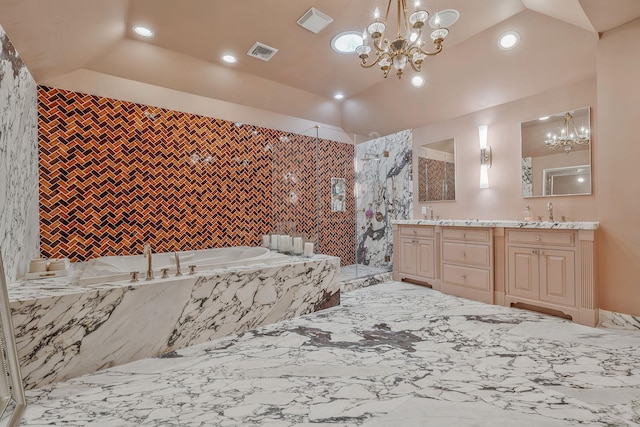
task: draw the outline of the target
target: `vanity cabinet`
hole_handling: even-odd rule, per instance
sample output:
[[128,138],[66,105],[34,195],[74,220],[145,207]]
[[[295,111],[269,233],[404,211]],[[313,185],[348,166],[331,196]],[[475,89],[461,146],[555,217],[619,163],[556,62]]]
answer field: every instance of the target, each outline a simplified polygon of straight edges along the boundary
[[506,230],[506,267],[507,286],[505,298],[505,305],[525,304],[559,312],[569,316],[576,322],[594,326],[598,322],[594,317],[595,298],[593,251],[593,239],[589,238],[590,234],[569,230]]
[[396,280],[409,279],[424,282],[428,282],[436,277],[436,261],[435,238],[434,227],[416,226],[400,226],[396,231],[399,237],[397,241],[398,248],[396,260],[395,260],[397,275]]
[[524,223],[517,221],[419,220],[414,223],[394,224],[394,280],[409,280],[429,284],[435,289],[450,294],[487,303],[527,308],[558,315],[570,316],[574,322],[596,327],[599,317],[596,288],[597,223]]
[[493,303],[493,255],[492,228],[479,228],[443,227],[441,233],[442,275],[441,290],[446,293],[488,303]]

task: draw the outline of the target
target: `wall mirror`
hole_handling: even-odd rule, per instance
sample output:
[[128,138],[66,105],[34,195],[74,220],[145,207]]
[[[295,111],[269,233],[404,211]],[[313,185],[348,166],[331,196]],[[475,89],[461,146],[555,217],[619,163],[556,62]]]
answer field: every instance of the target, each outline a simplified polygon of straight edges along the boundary
[[590,107],[585,107],[538,118],[521,123],[521,130],[522,156],[521,160],[522,192],[522,197],[530,197],[591,194],[591,146]]
[[9,427],[18,426],[26,404],[22,380],[19,367],[15,341],[13,325],[11,317],[7,287],[7,280],[5,274],[1,252],[0,255],[0,364],[0,427]]
[[455,200],[455,145],[453,137],[444,140],[423,145],[418,148],[418,193],[418,199],[420,202],[443,201],[450,201]]

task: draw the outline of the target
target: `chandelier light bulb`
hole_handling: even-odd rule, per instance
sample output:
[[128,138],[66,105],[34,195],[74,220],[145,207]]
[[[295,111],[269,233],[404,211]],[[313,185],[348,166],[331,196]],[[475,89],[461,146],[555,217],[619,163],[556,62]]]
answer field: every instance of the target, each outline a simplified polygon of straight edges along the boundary
[[377,6],[374,11],[374,19],[378,20],[379,19],[380,11],[379,13],[379,9]]

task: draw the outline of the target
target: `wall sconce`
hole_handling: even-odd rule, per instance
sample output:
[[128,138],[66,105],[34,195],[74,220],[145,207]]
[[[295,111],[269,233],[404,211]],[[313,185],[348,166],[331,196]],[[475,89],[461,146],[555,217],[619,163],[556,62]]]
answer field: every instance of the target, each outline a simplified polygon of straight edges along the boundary
[[488,125],[483,125],[478,128],[479,132],[480,150],[480,188],[489,188],[488,175],[488,170],[491,166],[492,157],[491,154],[491,147],[487,143]]

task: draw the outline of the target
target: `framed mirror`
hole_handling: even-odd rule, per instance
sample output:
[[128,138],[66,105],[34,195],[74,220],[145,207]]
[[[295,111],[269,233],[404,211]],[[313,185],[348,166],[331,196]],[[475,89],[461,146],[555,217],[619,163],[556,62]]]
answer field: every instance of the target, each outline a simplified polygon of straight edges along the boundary
[[25,396],[19,366],[15,342],[14,331],[11,316],[7,287],[7,280],[5,274],[1,252],[0,255],[0,360],[0,427],[9,427],[18,426],[26,405]]
[[451,201],[455,200],[455,144],[453,138],[443,140],[423,145],[418,148],[418,199],[420,202],[443,201]]
[[522,149],[521,154],[522,195],[524,198],[531,197],[591,194],[592,181],[591,176],[591,144],[590,107],[585,107],[534,119],[526,122],[521,123],[521,141]]

